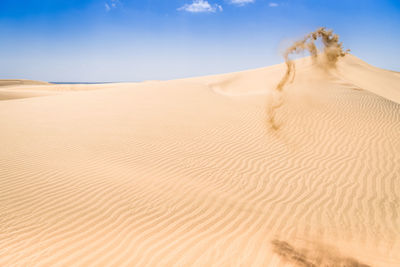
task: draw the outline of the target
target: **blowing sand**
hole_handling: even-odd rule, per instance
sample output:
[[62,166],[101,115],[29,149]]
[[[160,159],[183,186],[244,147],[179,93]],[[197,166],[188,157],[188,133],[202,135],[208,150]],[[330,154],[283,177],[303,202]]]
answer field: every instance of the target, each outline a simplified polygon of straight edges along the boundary
[[0,100],[0,266],[310,266],[400,266],[400,74],[376,68],[349,54],[338,60],[336,69],[329,73],[315,66],[309,57],[296,61],[296,79],[285,86],[284,100],[273,120],[279,126],[276,131],[269,128],[265,101],[274,91],[286,69],[285,64],[237,73],[172,81],[131,84],[84,85],[3,85],[0,91],[42,93],[32,98],[13,97]]

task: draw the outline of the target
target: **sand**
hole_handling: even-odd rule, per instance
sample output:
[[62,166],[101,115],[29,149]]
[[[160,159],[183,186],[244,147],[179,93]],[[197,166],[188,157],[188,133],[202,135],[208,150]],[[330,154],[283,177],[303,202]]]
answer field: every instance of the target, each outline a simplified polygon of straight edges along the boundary
[[[0,100],[0,266],[400,266],[400,73],[378,69],[351,55],[347,55],[338,62],[336,71],[327,72],[313,65],[309,58],[297,60],[295,81],[286,85],[283,104],[276,112],[277,131],[268,127],[265,110],[269,98],[285,71],[285,64],[236,73],[172,81],[97,85],[3,85],[0,90],[14,96]],[[37,97],[23,98],[27,92]]]

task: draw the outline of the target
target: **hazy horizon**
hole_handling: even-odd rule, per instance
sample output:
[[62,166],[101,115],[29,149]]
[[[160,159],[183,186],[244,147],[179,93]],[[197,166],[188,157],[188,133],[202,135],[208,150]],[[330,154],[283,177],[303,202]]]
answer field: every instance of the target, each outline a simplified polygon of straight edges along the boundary
[[346,48],[350,48],[352,54],[375,66],[400,72],[398,49],[400,21],[399,17],[400,5],[399,1],[365,1],[361,4],[347,1],[326,1],[322,7],[318,1],[309,1],[220,0],[212,1],[198,0],[148,1],[116,0],[52,1],[48,0],[14,1],[3,1],[0,13],[0,34],[7,37],[0,43],[0,79],[28,79],[58,82],[97,82],[163,80],[231,72],[267,66],[283,62],[280,52],[291,41],[321,26],[334,29],[338,33]]

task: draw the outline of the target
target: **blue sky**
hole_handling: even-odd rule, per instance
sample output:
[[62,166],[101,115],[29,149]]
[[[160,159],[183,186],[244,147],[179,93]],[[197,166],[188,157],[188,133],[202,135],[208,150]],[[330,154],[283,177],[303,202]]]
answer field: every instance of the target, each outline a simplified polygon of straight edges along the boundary
[[346,48],[350,48],[353,54],[375,66],[400,71],[400,0],[394,0],[271,0],[68,0],[0,0],[0,78],[20,78],[50,81],[135,81],[178,78],[236,71],[266,66],[282,62],[281,52],[290,42],[321,26],[334,29],[340,36]]

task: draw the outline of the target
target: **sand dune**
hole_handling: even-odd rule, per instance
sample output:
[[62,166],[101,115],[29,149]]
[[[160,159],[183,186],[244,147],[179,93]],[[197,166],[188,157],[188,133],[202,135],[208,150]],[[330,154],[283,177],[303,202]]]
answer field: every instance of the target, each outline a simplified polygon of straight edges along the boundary
[[0,81],[0,87],[7,86],[13,86],[30,85],[49,85],[49,83],[47,82],[30,80],[16,79],[3,79],[1,80]]
[[[266,111],[267,99],[285,71],[285,64],[244,72],[172,81],[92,86],[51,87],[59,91],[75,91],[40,97],[0,101],[1,132],[0,167],[0,266],[366,266],[400,266],[400,183],[400,77],[397,73],[374,68],[350,54],[338,61],[337,69],[329,73],[313,65],[308,57],[297,61],[296,79],[285,88],[284,103],[275,114],[279,130],[272,130],[267,126]],[[28,90],[50,90],[46,84]],[[13,90],[5,85],[4,90]]]
[[110,83],[88,84],[55,84],[44,82],[39,81],[23,80],[0,80],[0,100],[9,100],[42,96],[60,94],[83,91],[106,89],[120,88],[127,84],[131,85],[134,83],[116,83],[108,84]]
[[[46,85],[50,85],[50,83],[39,81],[28,80],[6,79],[0,79],[0,100],[9,100],[23,98],[27,98],[47,95],[52,93],[42,89]],[[27,87],[37,89],[34,91],[26,90]]]

